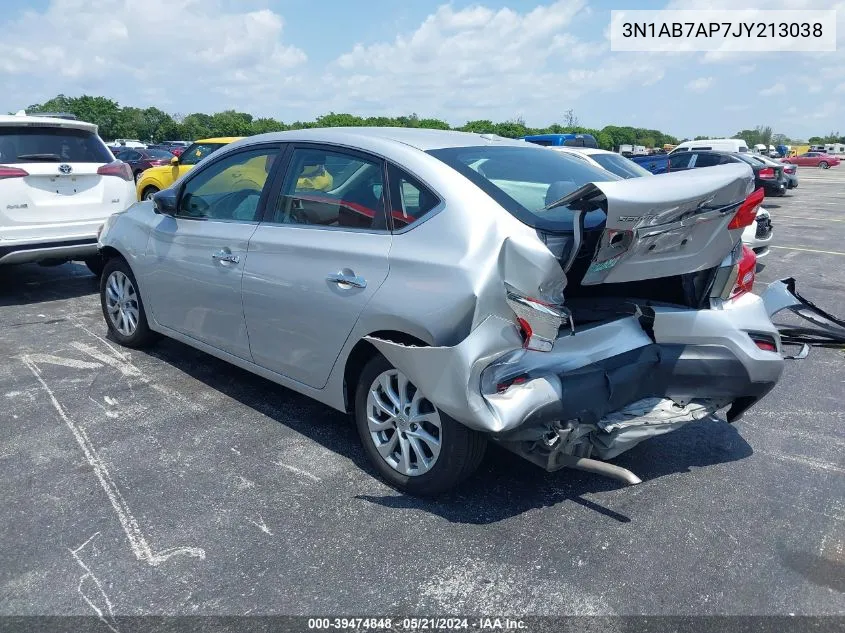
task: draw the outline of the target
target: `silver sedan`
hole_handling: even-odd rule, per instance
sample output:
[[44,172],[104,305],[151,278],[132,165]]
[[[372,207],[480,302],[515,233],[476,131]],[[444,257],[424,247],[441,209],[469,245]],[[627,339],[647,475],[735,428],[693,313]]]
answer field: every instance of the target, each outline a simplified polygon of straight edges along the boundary
[[303,130],[255,136],[232,144],[205,159],[170,188],[108,219],[98,242],[107,263],[101,279],[102,310],[111,336],[125,346],[142,347],[164,334],[355,416],[364,447],[380,475],[394,487],[416,494],[434,494],[452,487],[475,471],[490,439],[550,471],[571,466],[637,484],[637,475],[606,461],[646,439],[725,411],[733,421],[774,387],[783,369],[780,338],[761,299],[750,292],[755,269],[739,239],[760,205],[749,166],[736,164],[654,178],[608,181],[608,174],[567,155],[497,136],[416,129],[343,128]]

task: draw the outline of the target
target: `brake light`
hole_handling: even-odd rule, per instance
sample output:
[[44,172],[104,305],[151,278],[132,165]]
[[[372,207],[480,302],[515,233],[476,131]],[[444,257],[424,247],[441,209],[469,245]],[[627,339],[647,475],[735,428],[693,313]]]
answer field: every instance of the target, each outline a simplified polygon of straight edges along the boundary
[[552,350],[560,328],[564,322],[569,321],[571,330],[574,326],[570,313],[564,306],[551,304],[541,300],[524,296],[513,289],[508,287],[507,296],[507,302],[515,314],[517,324],[522,334],[523,340],[523,347],[530,350],[547,352]]
[[129,165],[119,160],[116,160],[98,168],[97,174],[103,176],[115,176],[123,179],[127,181],[133,181],[134,179],[132,171]]
[[764,179],[772,179],[775,177],[775,173],[774,168],[763,168],[758,173],[759,178]]
[[2,165],[0,165],[0,179],[15,178],[21,177],[25,177],[29,175],[27,171],[19,168]]
[[742,257],[737,265],[738,269],[737,280],[730,296],[731,300],[735,298],[752,291],[756,273],[756,255],[751,248],[743,244],[742,251]]
[[746,199],[739,207],[728,226],[729,230],[733,229],[744,228],[751,225],[755,221],[756,215],[760,205],[764,199],[764,192],[763,188],[759,188],[750,194]]

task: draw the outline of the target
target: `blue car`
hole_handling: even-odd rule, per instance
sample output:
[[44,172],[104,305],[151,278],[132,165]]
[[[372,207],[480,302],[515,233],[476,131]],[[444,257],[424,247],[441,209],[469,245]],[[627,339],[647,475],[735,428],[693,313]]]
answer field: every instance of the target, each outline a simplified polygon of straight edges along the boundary
[[561,134],[554,134],[532,135],[521,137],[525,141],[544,146],[567,146],[580,147],[599,148],[596,140],[592,135],[588,134],[563,133]]

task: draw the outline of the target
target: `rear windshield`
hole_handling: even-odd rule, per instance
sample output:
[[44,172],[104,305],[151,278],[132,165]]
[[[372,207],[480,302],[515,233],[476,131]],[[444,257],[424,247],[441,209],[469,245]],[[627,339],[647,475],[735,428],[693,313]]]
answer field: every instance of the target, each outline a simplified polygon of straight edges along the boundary
[[589,135],[584,135],[586,136],[569,139],[565,139],[563,143],[564,146],[584,147],[593,148],[598,148],[595,138]]
[[54,127],[16,126],[0,126],[0,163],[7,164],[41,162],[96,163],[109,163],[115,159],[98,136],[86,130]]
[[180,164],[185,165],[195,165],[204,158],[225,145],[221,143],[195,143],[187,148],[181,155],[179,159]]
[[625,179],[652,175],[650,172],[636,163],[620,155],[612,154],[593,154],[589,156],[605,169]]
[[556,229],[561,224],[571,224],[571,210],[561,207],[544,211],[544,207],[560,199],[588,183],[622,179],[618,176],[591,165],[577,158],[543,148],[528,145],[524,147],[502,146],[462,147],[432,150],[428,152],[469,179],[508,211],[522,221],[534,227]]

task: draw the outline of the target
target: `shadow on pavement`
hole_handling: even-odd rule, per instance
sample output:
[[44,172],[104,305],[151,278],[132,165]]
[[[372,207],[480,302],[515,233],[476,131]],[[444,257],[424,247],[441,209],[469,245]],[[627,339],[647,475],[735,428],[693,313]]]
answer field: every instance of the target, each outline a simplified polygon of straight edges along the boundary
[[[98,291],[97,280],[84,265],[73,262],[57,266],[45,267],[34,264],[0,266],[0,307],[25,305],[64,300],[89,295],[96,295]],[[99,302],[95,296],[92,301]]]
[[[615,521],[626,523],[633,519],[582,496],[617,489],[622,483],[580,471],[568,470],[548,473],[491,442],[479,471],[468,481],[457,489],[435,499],[420,498],[401,494],[380,496],[360,495],[357,499],[391,508],[412,508],[435,514],[455,523],[490,524],[539,508],[552,506],[564,501],[572,501]],[[177,342],[165,339],[150,350],[151,354],[214,389],[298,432],[334,452],[348,458],[358,467],[372,474],[374,470],[367,460],[351,417],[229,364]],[[639,474],[644,483],[668,475],[687,472],[691,469],[739,460],[751,455],[753,451],[732,425],[722,421],[701,421],[643,443],[613,462]]]

